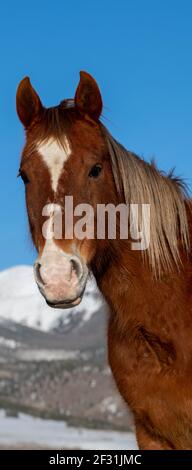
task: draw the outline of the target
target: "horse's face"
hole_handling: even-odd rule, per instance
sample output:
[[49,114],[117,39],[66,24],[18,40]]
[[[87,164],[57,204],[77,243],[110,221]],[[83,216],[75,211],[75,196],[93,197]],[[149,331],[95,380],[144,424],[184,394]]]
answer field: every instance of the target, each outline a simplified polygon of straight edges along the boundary
[[[44,109],[38,96],[27,78],[20,83],[17,93],[17,108],[18,114],[26,130],[26,143],[23,151],[20,168],[20,174],[25,183],[27,208],[30,228],[33,240],[38,252],[38,257],[35,264],[35,277],[41,292],[50,306],[63,308],[76,305],[80,302],[86,283],[89,265],[94,256],[96,248],[96,240],[79,237],[74,231],[68,240],[65,235],[60,239],[45,236],[45,215],[45,208],[47,204],[55,204],[63,210],[66,196],[73,196],[73,208],[82,203],[90,204],[96,218],[96,207],[98,203],[107,203],[113,201],[115,192],[110,162],[106,145],[99,122],[99,118],[102,108],[102,102],[100,92],[96,83],[91,76],[83,72],[76,93],[73,107],[68,106],[65,101],[57,108]],[[53,225],[53,213],[49,213],[46,225],[48,232]],[[66,221],[63,213],[62,222],[62,233],[66,234]],[[73,213],[72,217],[74,226],[78,219]]]

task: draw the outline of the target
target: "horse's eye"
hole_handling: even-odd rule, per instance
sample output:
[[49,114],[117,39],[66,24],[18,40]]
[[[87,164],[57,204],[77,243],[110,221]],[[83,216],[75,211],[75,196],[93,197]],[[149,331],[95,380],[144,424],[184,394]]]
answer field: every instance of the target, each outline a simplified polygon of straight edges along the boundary
[[94,165],[91,169],[89,173],[89,177],[96,178],[98,177],[102,169],[102,165],[98,164]]
[[19,169],[18,177],[22,177],[21,178],[23,181],[25,185],[29,183],[29,179],[27,175],[24,171],[20,170]]

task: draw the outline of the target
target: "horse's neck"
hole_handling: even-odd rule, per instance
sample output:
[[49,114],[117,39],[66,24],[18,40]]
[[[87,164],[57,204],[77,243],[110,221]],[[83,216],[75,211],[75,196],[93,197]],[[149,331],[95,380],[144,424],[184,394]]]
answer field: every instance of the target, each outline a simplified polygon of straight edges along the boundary
[[111,240],[104,252],[97,250],[97,255],[92,266],[93,273],[96,279],[99,288],[113,311],[119,311],[119,304],[122,298],[126,299],[124,305],[126,310],[129,302],[136,305],[139,300],[138,293],[143,290],[143,285],[149,283],[153,282],[153,277],[149,271],[145,267],[143,263],[139,252],[130,251],[128,241],[113,241]]
[[128,251],[119,250],[119,246],[117,242],[117,249],[115,254],[113,247],[114,258],[112,258],[112,253],[110,253],[108,264],[106,270],[99,271],[95,266],[95,276],[99,287],[109,306],[112,313],[116,318],[117,324],[129,327],[134,324],[143,324],[150,328],[156,317],[163,318],[165,322],[173,322],[176,315],[181,319],[187,316],[188,306],[190,302],[192,307],[192,302],[187,295],[186,286],[190,281],[192,274],[190,274],[190,263],[185,261],[182,272],[179,272],[176,268],[173,273],[167,273],[162,275],[161,279],[156,280],[148,267],[147,267],[139,254]]

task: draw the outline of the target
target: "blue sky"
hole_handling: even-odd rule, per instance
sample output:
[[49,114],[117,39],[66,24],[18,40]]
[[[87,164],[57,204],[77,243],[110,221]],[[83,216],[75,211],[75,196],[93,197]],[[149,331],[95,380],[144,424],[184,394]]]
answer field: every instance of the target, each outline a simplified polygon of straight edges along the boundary
[[36,255],[30,240],[25,211],[23,184],[16,177],[19,164],[19,158],[24,140],[24,134],[15,112],[15,94],[18,83],[24,76],[29,75],[44,104],[48,106],[54,105],[65,98],[73,97],[78,82],[80,70],[88,70],[97,80],[103,95],[105,123],[113,134],[128,148],[147,158],[155,157],[160,168],[165,169],[175,166],[177,174],[182,175],[191,185],[192,177],[192,1],[154,0],[92,0],[45,0],[29,2],[21,0],[13,1],[7,0],[1,3],[0,12],[0,30],[1,70],[0,75],[1,183],[0,269],[19,264],[32,263]]

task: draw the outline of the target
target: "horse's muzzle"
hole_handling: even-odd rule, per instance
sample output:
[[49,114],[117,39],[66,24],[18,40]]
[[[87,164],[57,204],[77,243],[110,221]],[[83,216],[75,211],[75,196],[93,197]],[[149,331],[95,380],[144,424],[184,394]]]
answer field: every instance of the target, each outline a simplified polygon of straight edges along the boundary
[[50,252],[40,258],[38,258],[34,265],[34,272],[36,281],[40,291],[49,306],[55,308],[70,308],[79,304],[82,298],[87,281],[88,269],[86,265],[79,256],[66,254],[64,252],[56,253]]

